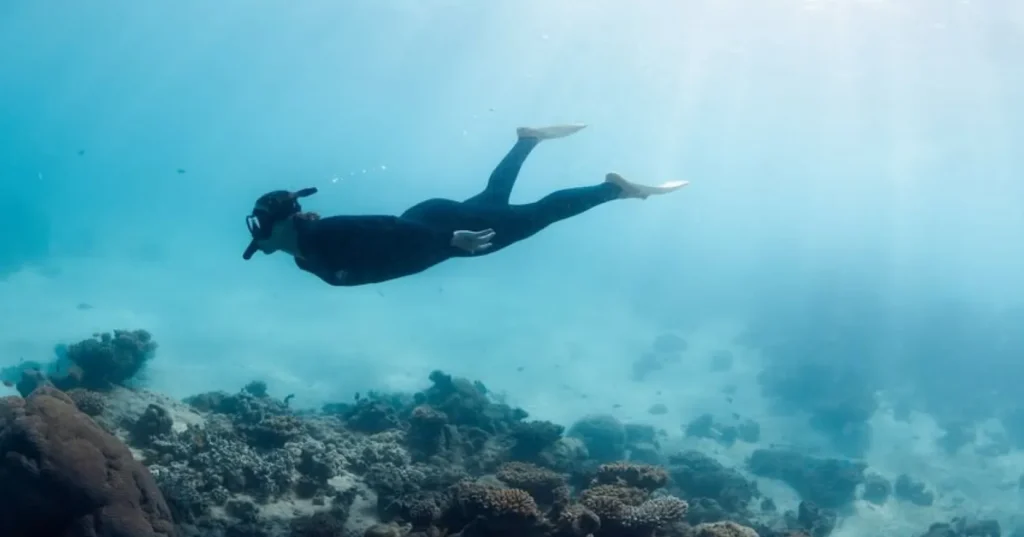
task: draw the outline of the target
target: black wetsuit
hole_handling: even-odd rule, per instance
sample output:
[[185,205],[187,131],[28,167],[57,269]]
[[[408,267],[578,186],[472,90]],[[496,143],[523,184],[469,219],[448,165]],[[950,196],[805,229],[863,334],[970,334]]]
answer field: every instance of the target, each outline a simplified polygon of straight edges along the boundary
[[[557,191],[532,204],[513,205],[509,203],[510,194],[523,163],[538,141],[525,138],[519,140],[494,170],[484,191],[462,202],[446,199],[431,199],[411,207],[400,216],[333,216],[314,220],[296,219],[301,257],[296,257],[296,265],[335,286],[353,286],[380,282],[417,273],[450,258],[484,255],[495,252],[535,234],[553,223],[577,215],[620,196],[621,190],[617,185],[607,182],[592,186]],[[458,230],[479,231],[492,228],[495,234],[488,249],[474,255],[451,245],[453,233]]]

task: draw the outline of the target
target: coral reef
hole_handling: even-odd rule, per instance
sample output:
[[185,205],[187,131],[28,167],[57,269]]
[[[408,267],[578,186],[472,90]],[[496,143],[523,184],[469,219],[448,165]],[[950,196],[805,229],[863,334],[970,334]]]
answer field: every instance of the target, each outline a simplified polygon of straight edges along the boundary
[[782,346],[771,351],[773,366],[765,369],[759,376],[759,382],[765,395],[775,401],[779,410],[788,413],[802,413],[808,415],[808,422],[810,426],[830,439],[834,448],[841,454],[851,457],[863,457],[870,445],[871,431],[868,421],[878,408],[872,384],[856,361],[849,362],[810,354],[809,358],[801,354],[809,351],[800,347]]
[[[18,535],[19,529],[62,519],[45,510],[76,505],[74,501],[38,504],[44,498],[60,497],[86,501],[72,523],[96,530],[96,535],[121,535],[119,523],[132,535],[299,537],[587,537],[826,537],[836,527],[859,487],[867,500],[884,504],[894,487],[860,463],[809,457],[788,451],[756,449],[747,464],[753,474],[787,482],[803,499],[793,510],[781,512],[740,469],[728,468],[710,454],[694,451],[663,453],[664,432],[647,425],[624,423],[608,415],[586,416],[567,429],[558,424],[530,419],[527,412],[504,404],[481,384],[435,371],[421,393],[357,395],[352,402],[327,404],[321,409],[300,411],[269,395],[266,382],[253,381],[234,393],[210,392],[177,401],[134,387],[121,375],[107,374],[101,390],[79,384],[64,395],[44,375],[28,400],[13,398],[0,405],[0,443],[9,461],[0,467],[0,490],[15,490],[4,482],[36,468],[39,490],[26,495],[23,482],[10,512],[0,511],[0,533]],[[958,521],[934,527],[929,536],[987,535],[988,526]],[[91,468],[90,457],[106,460],[113,473],[96,473],[69,466],[75,445],[93,446],[81,468]],[[42,465],[9,464],[32,452],[53,461],[72,478],[57,479]],[[756,443],[761,427],[748,420],[732,426],[735,439]],[[921,492],[912,481],[896,480],[895,496],[918,498]],[[663,352],[681,352],[679,341],[667,339],[655,345]],[[78,349],[94,349],[105,342],[101,337]],[[35,452],[21,448],[42,442]],[[129,446],[146,468],[133,460]]]
[[[736,424],[724,424],[716,422],[714,417],[710,414],[703,414],[694,419],[684,427],[684,434],[688,437],[707,438],[715,441],[725,446],[732,446],[737,440],[749,443],[757,443],[760,438],[760,425],[755,421],[748,419],[743,420]],[[738,419],[738,416],[733,416]]]
[[[140,453],[166,498],[180,535],[339,536],[361,533],[376,537],[433,536],[456,534],[466,537],[490,535],[562,537],[650,537],[654,535],[747,535],[751,524],[735,489],[754,486],[721,467],[713,468],[733,480],[716,487],[706,485],[691,467],[687,492],[674,482],[682,463],[667,467],[623,459],[635,453],[661,460],[658,432],[653,427],[622,423],[600,416],[583,420],[573,428],[581,438],[564,436],[561,425],[529,420],[526,412],[492,401],[482,385],[435,372],[426,391],[409,395],[367,394],[350,403],[328,405],[320,412],[297,412],[267,394],[264,384],[251,384],[236,393],[213,392],[189,397],[182,406],[140,390],[111,393],[98,420],[114,429]],[[690,504],[680,495],[695,491],[721,501],[726,507],[704,525],[690,525]],[[135,398],[130,405],[117,402],[126,397]],[[608,460],[589,455],[591,448]]]
[[590,458],[600,462],[610,462],[625,458],[627,437],[624,425],[615,417],[608,415],[592,415],[580,419],[569,428],[568,435],[582,440],[586,448]]
[[936,523],[931,525],[927,532],[923,533],[920,537],[1001,537],[1001,529],[999,524],[996,520],[980,519],[976,519],[968,517],[958,517],[947,523]]
[[838,509],[848,506],[855,498],[855,489],[864,481],[865,463],[836,459],[824,459],[807,456],[796,452],[773,449],[757,449],[751,456],[747,465],[753,473],[759,476],[781,480],[789,485],[800,494],[801,498],[828,509]]
[[756,483],[747,479],[736,470],[727,468],[709,456],[696,451],[686,451],[669,457],[669,471],[675,486],[681,497],[691,502],[693,506],[690,522],[695,523],[721,520],[723,513],[746,513],[749,502],[761,496]]
[[626,450],[628,459],[632,461],[658,465],[664,464],[665,460],[661,453],[660,437],[664,436],[665,432],[661,430],[656,430],[653,426],[628,423],[624,425],[626,434]]
[[758,537],[757,532],[752,529],[730,521],[718,522],[700,524],[694,527],[691,533],[692,537]]

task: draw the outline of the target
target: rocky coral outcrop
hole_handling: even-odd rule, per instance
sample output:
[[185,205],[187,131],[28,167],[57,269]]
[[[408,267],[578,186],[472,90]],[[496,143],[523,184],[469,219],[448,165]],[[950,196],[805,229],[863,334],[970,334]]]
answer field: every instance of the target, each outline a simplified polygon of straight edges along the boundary
[[735,424],[717,422],[711,414],[703,414],[690,421],[684,428],[684,434],[688,437],[707,438],[715,441],[725,446],[732,446],[737,440],[749,443],[756,443],[760,438],[760,425],[755,421],[748,419],[740,420],[737,415]]
[[131,536],[171,537],[174,533],[170,511],[151,473],[133,458],[128,448],[78,409],[70,397],[50,387],[41,387],[25,399],[10,397],[0,400],[0,515],[0,535],[22,536],[113,537]]
[[838,509],[848,506],[855,498],[855,491],[865,478],[866,463],[839,459],[828,459],[812,457],[792,451],[773,449],[757,449],[748,460],[748,468],[758,476],[780,480],[786,483],[799,493],[802,499],[812,502],[825,509]]
[[16,370],[20,375],[16,386],[21,396],[26,396],[40,386],[51,385],[68,392],[78,389],[100,392],[109,391],[119,386],[125,386],[134,381],[145,365],[153,357],[158,346],[149,332],[145,330],[134,330],[118,329],[111,332],[93,334],[91,338],[66,346],[58,346],[58,358],[49,364],[30,362],[17,366]]
[[946,523],[936,523],[931,525],[927,532],[923,533],[920,537],[1001,537],[1001,528],[998,521],[989,519],[978,519],[971,517],[957,517]]
[[711,522],[720,521],[727,513],[745,513],[751,501],[762,496],[756,484],[735,470],[726,467],[709,456],[696,451],[686,451],[669,456],[669,471],[680,496],[691,503],[691,514],[689,518],[691,523]]

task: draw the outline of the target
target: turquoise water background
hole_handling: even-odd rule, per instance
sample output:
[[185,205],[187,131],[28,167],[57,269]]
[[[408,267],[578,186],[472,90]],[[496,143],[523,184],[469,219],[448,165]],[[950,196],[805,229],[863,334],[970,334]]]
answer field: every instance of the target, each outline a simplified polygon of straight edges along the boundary
[[[998,394],[998,408],[1024,404],[1012,387],[1023,367],[1024,157],[1020,143],[1024,114],[1024,6],[1012,1],[884,0],[489,1],[449,0],[55,2],[11,0],[0,5],[0,365],[50,358],[54,345],[115,328],[146,328],[162,346],[147,372],[147,385],[178,397],[263,379],[274,395],[296,394],[296,405],[314,406],[370,389],[415,389],[434,368],[479,380],[537,416],[566,423],[597,410],[657,425],[678,436],[681,422],[725,408],[721,387],[739,386],[734,405],[763,420],[767,437],[798,443],[810,432],[772,413],[756,386],[766,340],[804,341],[824,337],[870,343],[864,352],[836,352],[834,360],[864,363],[884,392],[940,385],[955,408],[962,391]],[[323,213],[397,213],[425,198],[475,195],[514,139],[515,128],[580,121],[590,127],[569,139],[547,142],[529,158],[512,198],[525,203],[558,188],[595,183],[613,169],[638,182],[689,179],[690,187],[669,197],[604,205],[492,257],[452,260],[413,277],[366,288],[329,288],[281,255],[241,260],[248,238],[243,219],[257,196],[274,189],[320,188],[304,207]],[[929,443],[938,433],[926,414],[909,424],[889,419],[884,403],[875,419],[872,465],[894,469],[911,467],[936,482],[974,483],[968,500],[1006,514],[1017,508],[1016,491],[1003,488],[1024,470],[1019,451],[997,459],[943,459]],[[630,365],[666,330],[682,334],[691,345],[684,362],[644,383],[629,380]],[[729,373],[706,373],[710,355],[721,348],[735,352],[738,365]],[[924,520],[935,513],[886,512],[875,518]],[[752,326],[761,332],[760,347],[736,343]],[[646,414],[656,401],[670,406],[667,415]]]

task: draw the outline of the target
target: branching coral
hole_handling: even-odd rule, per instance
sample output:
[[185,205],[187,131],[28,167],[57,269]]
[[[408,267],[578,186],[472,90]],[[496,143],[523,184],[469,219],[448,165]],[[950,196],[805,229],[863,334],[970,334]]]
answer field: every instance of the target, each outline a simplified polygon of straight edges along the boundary
[[[605,465],[605,479],[610,481],[613,476],[619,484],[598,484],[583,491],[580,496],[580,503],[600,518],[600,531],[595,535],[603,537],[646,536],[659,529],[683,519],[687,513],[688,505],[684,500],[671,496],[651,497],[651,491],[656,483],[664,483],[665,479],[657,479],[650,477],[641,480],[640,475],[657,474],[658,468],[635,465]],[[634,485],[646,485],[647,489],[627,485],[623,475],[627,476]]]
[[634,487],[614,485],[597,485],[583,491],[580,496],[580,501],[585,505],[590,505],[591,502],[598,502],[605,501],[600,498],[609,498],[613,499],[617,502],[629,506],[639,506],[650,497],[650,494],[645,490]]
[[596,483],[603,484],[623,485],[653,491],[664,487],[668,482],[668,474],[663,468],[645,464],[618,463],[600,465],[595,479]]
[[531,523],[537,521],[540,515],[536,502],[528,492],[518,489],[506,489],[481,485],[470,482],[463,482],[455,485],[454,496],[456,502],[468,518],[472,519],[480,517],[492,522],[500,521],[508,524],[519,525]]
[[743,526],[731,521],[722,521],[719,522],[699,524],[693,528],[690,537],[758,537],[757,532],[749,527]]
[[102,394],[94,391],[77,388],[67,392],[67,394],[79,410],[90,417],[94,417],[98,416],[104,412],[106,405],[106,400]]
[[497,478],[511,487],[527,491],[532,495],[537,502],[543,505],[565,504],[569,493],[565,479],[562,475],[555,472],[532,464],[519,462],[511,462],[501,466],[496,474]]

